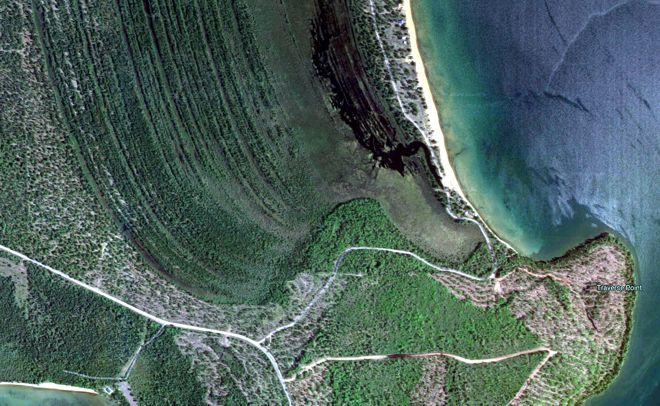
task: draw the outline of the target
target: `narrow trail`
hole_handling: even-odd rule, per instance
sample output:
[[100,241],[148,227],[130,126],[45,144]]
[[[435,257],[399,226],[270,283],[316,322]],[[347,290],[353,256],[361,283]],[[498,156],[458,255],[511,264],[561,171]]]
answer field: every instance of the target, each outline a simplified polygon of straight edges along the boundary
[[[305,365],[293,376],[285,380],[285,382],[293,382],[300,373],[307,371],[327,362],[348,362],[363,361],[367,360],[372,361],[379,361],[391,359],[413,359],[443,357],[450,358],[463,363],[472,365],[481,364],[494,363],[521,356],[531,354],[542,352],[547,352],[548,354],[531,373],[526,382],[530,382],[531,380],[551,357],[557,354],[558,352],[546,347],[535,348],[492,358],[476,359],[471,359],[449,353],[437,352],[410,354],[402,354],[398,353],[394,354],[334,357],[323,357],[311,363]],[[524,386],[521,391],[525,388]]]
[[[136,354],[160,335],[166,326],[204,333],[216,334],[242,341],[252,346],[265,355],[271,364],[286,396],[289,405],[294,405],[286,383],[294,381],[298,373],[311,369],[320,364],[330,361],[345,361],[378,360],[397,358],[411,358],[448,357],[467,364],[475,364],[492,363],[527,354],[547,351],[548,355],[535,369],[514,399],[518,399],[548,360],[558,352],[546,347],[540,347],[498,357],[474,360],[448,353],[438,352],[415,354],[368,355],[355,357],[325,357],[303,367],[297,374],[290,378],[284,378],[278,363],[268,349],[262,345],[275,334],[294,326],[303,319],[329,289],[336,278],[338,271],[347,255],[352,252],[359,251],[367,251],[386,252],[408,256],[437,271],[454,274],[478,282],[494,282],[493,286],[495,290],[508,275],[500,278],[495,278],[494,273],[487,277],[478,277],[449,268],[436,265],[412,252],[398,249],[377,247],[357,246],[346,248],[335,260],[333,272],[324,285],[306,307],[296,316],[292,322],[275,329],[258,341],[237,333],[165,320],[138,308],[96,287],[89,285],[62,272],[1,244],[0,250],[6,253],[38,266],[67,281],[103,297],[129,310],[161,325],[159,331],[140,347]],[[122,380],[122,378],[93,377],[73,372],[65,372],[88,378],[101,379]],[[135,356],[130,363],[130,367],[134,366],[136,358]],[[547,275],[533,275],[540,277],[552,277]]]
[[[381,51],[385,68],[388,74],[390,84],[393,90],[401,111],[405,117],[421,134],[426,145],[430,147],[430,141],[427,134],[415,121],[408,113],[400,96],[400,93],[392,72],[390,62],[385,50],[378,28],[377,21],[377,14],[375,8],[374,0],[369,0],[369,8],[372,19],[373,27],[377,42]],[[432,164],[439,173],[442,173],[440,165],[439,165],[433,149],[429,148],[432,159]]]
[[[400,91],[392,72],[391,65],[378,29],[376,8],[373,0],[369,0],[369,9],[372,19],[373,30],[383,58],[383,64],[387,72],[389,78],[389,82],[393,90],[399,107],[403,115],[420,133],[430,155],[432,168],[440,179],[444,178],[444,172],[439,162],[434,149],[427,133],[410,115],[405,107],[400,95]],[[477,225],[485,240],[493,262],[493,276],[496,272],[498,268],[496,254],[487,231],[482,222],[470,217],[463,217],[453,212],[451,208],[452,197],[448,189],[445,188],[439,191],[444,192],[447,200],[446,211],[452,219],[460,221],[466,221]],[[427,100],[426,103],[433,103],[433,100]],[[513,248],[505,243],[511,250]]]
[[123,380],[127,380],[131,373],[142,351],[160,336],[164,331],[166,325],[161,325],[158,331],[148,340],[139,346],[137,350],[126,365],[122,369],[121,376]]
[[490,278],[494,279],[497,273],[498,268],[497,257],[494,248],[492,244],[488,233],[482,222],[475,219],[471,217],[462,217],[456,214],[452,211],[451,204],[452,200],[449,192],[447,189],[443,189],[447,199],[446,211],[451,218],[455,220],[471,222],[471,223],[476,224],[485,240],[488,250],[491,256],[492,264],[492,270]]
[[162,324],[156,333],[151,336],[147,341],[142,343],[137,349],[126,364],[122,368],[118,376],[106,376],[102,377],[98,376],[94,376],[74,371],[65,370],[62,372],[72,375],[94,380],[108,380],[124,382],[127,381],[143,349],[148,346],[160,336],[164,331],[166,325]]
[[[129,363],[128,374],[134,365],[141,350],[161,334],[164,328],[168,326],[184,330],[220,335],[244,342],[258,350],[266,356],[274,370],[286,397],[288,404],[294,405],[286,383],[294,381],[300,372],[309,370],[325,362],[338,361],[384,360],[398,358],[418,358],[445,357],[469,364],[480,364],[497,362],[527,354],[542,352],[548,353],[544,359],[532,372],[523,386],[511,402],[518,400],[541,369],[557,352],[547,347],[540,347],[494,358],[478,359],[470,359],[452,354],[440,352],[413,354],[368,355],[353,357],[324,357],[310,364],[303,366],[297,374],[290,378],[284,378],[276,359],[263,344],[279,332],[293,327],[306,316],[331,287],[346,256],[353,251],[373,251],[388,252],[411,257],[436,271],[450,273],[478,282],[494,281],[495,290],[502,278],[496,278],[498,265],[496,255],[487,230],[481,222],[471,217],[463,217],[453,212],[451,206],[452,198],[449,189],[442,189],[447,199],[446,211],[452,219],[476,224],[484,238],[492,258],[492,273],[487,277],[477,277],[457,270],[436,265],[410,251],[388,248],[358,246],[346,248],[335,260],[333,272],[324,285],[302,311],[289,323],[275,329],[257,342],[246,336],[228,331],[170,321],[151,314],[132,305],[100,289],[72,277],[63,272],[46,265],[8,247],[0,245],[0,251],[4,252],[41,268],[71,283],[105,298],[126,309],[161,325],[160,330],[147,342],[141,346]],[[380,35],[378,31],[376,11],[373,0],[369,0],[370,11],[372,18],[375,35],[383,57],[383,62],[400,109],[404,116],[419,132],[428,148],[431,159],[431,165],[439,177],[443,178],[443,171],[427,134],[406,111]],[[95,379],[124,380],[120,377],[94,377],[70,371],[64,371],[78,376]]]
[[494,278],[494,272],[487,278],[478,277],[453,269],[436,265],[414,253],[409,251],[389,248],[358,246],[355,246],[344,249],[334,262],[334,267],[331,275],[323,286],[314,297],[300,313],[289,323],[276,328],[258,341],[259,344],[263,344],[279,332],[292,328],[300,321],[307,316],[313,307],[326,293],[332,285],[345,258],[349,253],[357,251],[371,251],[388,252],[411,257],[419,261],[425,265],[437,271],[451,273],[479,282],[484,282]]
[[557,351],[550,351],[546,356],[537,366],[530,374],[523,385],[513,398],[508,404],[507,406],[515,404],[519,401],[530,385],[535,377],[540,372],[543,367],[552,357],[558,353]]
[[82,373],[76,372],[74,371],[65,370],[61,371],[67,374],[76,376],[92,380],[102,380],[115,381],[119,382],[123,381],[123,378],[114,376],[115,377],[99,376],[95,376],[89,375]]
[[0,250],[44,269],[62,278],[67,281],[99,295],[133,312],[149,319],[161,325],[170,326],[181,329],[205,333],[217,334],[242,341],[256,348],[267,357],[274,370],[286,396],[289,405],[293,405],[292,399],[285,382],[284,377],[274,356],[264,347],[256,341],[243,335],[227,331],[185,324],[166,320],[158,317],[127,303],[122,300],[99,289],[74,278],[62,272],[3,245],[0,245]]
[[[141,348],[149,344],[162,333],[163,327],[170,326],[179,329],[220,335],[242,341],[252,346],[265,355],[271,364],[286,396],[289,405],[294,405],[286,384],[292,378],[285,379],[276,360],[267,348],[261,345],[275,334],[294,326],[307,315],[313,307],[329,289],[336,278],[338,271],[347,255],[352,252],[359,251],[367,251],[386,252],[408,256],[437,271],[454,274],[478,282],[488,282],[494,280],[495,286],[506,277],[495,278],[493,273],[488,277],[478,277],[449,268],[436,265],[412,252],[398,249],[377,247],[357,246],[346,248],[335,260],[333,272],[324,285],[306,307],[296,316],[292,322],[275,329],[258,341],[237,333],[165,320],[138,308],[100,289],[72,277],[62,272],[3,245],[0,245],[0,250],[46,270],[73,284],[99,295],[129,310],[161,325],[161,329],[148,341]],[[455,355],[441,352],[421,354],[398,354],[399,357],[414,358],[438,356],[449,357],[465,363],[480,363],[495,362],[521,355],[536,352],[547,351],[551,357],[557,352],[544,347],[533,349],[499,357],[480,360],[472,360]],[[383,360],[393,355],[370,355],[362,357],[326,357],[302,369],[306,370],[326,361],[353,361],[363,359]],[[102,377],[93,377],[74,372],[66,371],[69,373],[80,376],[98,379],[109,379]],[[123,378],[115,378],[111,380],[120,380]],[[130,363],[134,365],[134,360]]]
[[[504,276],[495,278],[494,289],[495,293],[499,294],[503,293],[501,282],[517,272],[522,272],[531,276],[531,277],[543,280],[546,279],[550,279],[564,286],[570,290],[574,297],[579,298],[582,296],[568,280],[558,275],[550,273],[536,273],[531,271],[525,267],[518,267]],[[571,303],[583,313],[595,331],[600,332],[600,330],[593,318],[589,313],[587,309],[584,301],[576,300],[570,300]]]

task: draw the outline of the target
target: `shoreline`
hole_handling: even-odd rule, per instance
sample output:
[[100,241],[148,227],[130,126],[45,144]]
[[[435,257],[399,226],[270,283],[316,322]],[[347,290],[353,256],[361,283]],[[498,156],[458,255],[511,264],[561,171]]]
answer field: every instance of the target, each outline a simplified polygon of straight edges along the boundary
[[50,382],[44,382],[37,384],[33,384],[18,382],[0,382],[0,386],[28,387],[32,388],[48,390],[55,390],[59,391],[76,393],[80,393],[98,396],[99,394],[95,391],[91,389],[67,385],[58,384]]
[[437,144],[437,148],[440,153],[440,162],[444,173],[442,174],[443,186],[455,192],[464,200],[469,203],[459,184],[458,180],[450,163],[445,143],[444,135],[440,124],[439,115],[432,94],[426,71],[417,41],[416,29],[413,18],[411,0],[403,0],[403,7],[410,44],[412,57],[415,64],[415,71],[418,83],[422,89],[423,97],[426,103],[425,114],[428,119],[430,130],[428,137],[432,143]]
[[442,169],[441,177],[444,187],[458,194],[461,198],[476,215],[479,220],[495,239],[517,254],[520,254],[513,246],[495,233],[469,200],[461,187],[450,161],[443,131],[440,122],[440,116],[434,99],[417,39],[416,27],[414,21],[411,0],[402,0],[404,15],[410,43],[412,58],[415,64],[415,72],[419,86],[422,88],[422,96],[426,103],[425,114],[428,120],[430,131],[428,137],[433,145],[427,145],[431,149],[436,148],[440,153],[440,162]]

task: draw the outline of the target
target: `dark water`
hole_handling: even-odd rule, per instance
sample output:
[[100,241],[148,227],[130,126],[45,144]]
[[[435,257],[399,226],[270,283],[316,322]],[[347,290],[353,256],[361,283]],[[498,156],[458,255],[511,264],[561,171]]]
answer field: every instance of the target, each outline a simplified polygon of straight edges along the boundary
[[112,404],[100,396],[81,393],[66,392],[62,391],[27,387],[13,386],[0,386],[0,406],[108,406]]
[[591,404],[653,404],[660,393],[660,283],[658,236],[660,232],[660,62],[660,1],[617,1],[417,0],[412,2],[422,52],[443,121],[450,157],[466,194],[495,231],[523,253],[544,259],[556,256],[589,237],[609,229],[626,240],[636,256],[638,283],[644,285],[636,300],[631,345],[619,376],[607,391],[591,400]]

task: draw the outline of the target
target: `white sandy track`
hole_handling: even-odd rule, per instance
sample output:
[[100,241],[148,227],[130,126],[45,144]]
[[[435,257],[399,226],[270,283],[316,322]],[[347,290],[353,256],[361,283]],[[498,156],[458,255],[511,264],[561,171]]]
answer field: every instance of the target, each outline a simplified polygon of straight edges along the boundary
[[412,252],[398,249],[377,247],[357,246],[347,248],[336,259],[332,275],[311,301],[292,322],[275,329],[258,342],[246,336],[233,332],[185,324],[166,320],[151,314],[132,305],[96,287],[92,286],[10,248],[0,244],[0,250],[40,267],[62,278],[67,281],[99,295],[133,312],[164,326],[170,326],[186,330],[206,333],[217,334],[243,341],[259,350],[267,357],[274,369],[290,405],[293,405],[292,400],[287,388],[285,379],[274,356],[262,344],[276,333],[294,326],[309,313],[312,308],[331,286],[346,255],[355,251],[369,251],[388,252],[412,257],[427,266],[437,271],[451,273],[476,281],[485,281],[491,278],[481,278],[452,269],[436,265]]
[[190,325],[169,321],[155,316],[105,292],[100,289],[85,283],[49,266],[33,259],[23,254],[0,244],[0,250],[40,267],[72,283],[97,294],[133,312],[162,325],[175,327],[176,328],[204,333],[218,334],[245,342],[259,350],[267,357],[274,369],[283,389],[288,401],[289,405],[293,405],[292,399],[288,390],[282,373],[273,355],[264,347],[260,343],[240,334],[226,331],[203,327]]
[[419,261],[425,265],[437,271],[456,274],[465,278],[480,282],[486,281],[492,278],[486,278],[474,276],[460,271],[445,267],[442,267],[434,264],[414,253],[409,251],[396,249],[387,248],[371,247],[358,247],[350,247],[349,250],[355,251],[359,250],[372,251],[378,251],[394,253],[402,255],[409,256]]
[[539,373],[542,368],[553,356],[557,354],[557,351],[550,350],[546,356],[537,366],[531,373],[526,380],[524,384],[516,394],[513,399],[509,402],[507,406],[515,404],[519,401],[530,385],[535,377]]
[[[431,157],[431,161],[438,173],[443,173],[438,163],[434,148],[431,147],[431,143],[426,131],[420,127],[417,123],[408,113],[403,104],[398,87],[391,69],[390,62],[385,50],[377,25],[377,16],[374,1],[369,0],[369,8],[372,19],[373,27],[376,38],[383,57],[383,62],[388,75],[390,84],[392,88],[400,109],[404,116],[419,132],[428,148]],[[451,180],[456,178],[452,175],[443,176],[443,182],[449,183],[447,185],[460,194],[461,192],[458,183]],[[438,114],[433,115],[431,111],[427,111],[433,126],[433,116],[438,120]],[[418,76],[421,81],[426,78],[425,73],[422,78],[418,70]],[[440,129],[440,135],[443,136],[438,121],[438,125],[433,129]],[[435,108],[434,104],[429,104],[429,107]],[[431,137],[434,131],[431,131]],[[447,167],[451,170],[450,166]]]
[[453,354],[441,352],[436,352],[412,354],[398,354],[376,355],[353,356],[337,357],[323,357],[309,364],[302,366],[298,373],[292,377],[285,380],[287,382],[295,381],[297,375],[303,372],[308,371],[324,363],[334,361],[345,362],[366,361],[364,360],[374,361],[378,361],[390,359],[402,359],[444,357],[453,359],[466,364],[481,364],[494,363],[521,356],[531,354],[542,352],[547,352],[548,354],[531,373],[524,386],[519,393],[523,390],[542,367],[546,363],[548,359],[558,353],[546,347],[535,348],[492,358],[476,359],[471,359]]
[[[476,281],[483,282],[494,278],[481,278],[452,269],[435,265],[416,254],[409,251],[389,248],[358,246],[350,247],[344,250],[335,261],[333,273],[313,299],[293,321],[272,331],[265,337],[257,341],[243,335],[227,331],[169,321],[155,316],[103,291],[96,287],[89,285],[62,272],[1,244],[0,250],[44,269],[82,288],[95,293],[131,311],[164,326],[169,326],[185,330],[216,334],[242,341],[256,348],[266,356],[274,369],[285,394],[289,405],[294,405],[286,383],[294,381],[297,374],[290,378],[285,379],[275,358],[262,344],[278,332],[295,326],[311,309],[327,291],[336,277],[339,269],[346,255],[355,251],[369,251],[388,252],[412,257],[427,266],[437,271],[451,273]],[[536,375],[549,359],[558,352],[546,347],[539,347],[493,358],[479,359],[470,359],[448,353],[438,352],[415,354],[370,355],[349,357],[324,357],[310,364],[303,366],[298,373],[309,370],[325,362],[338,361],[385,360],[396,356],[410,358],[446,357],[468,364],[480,364],[497,362],[527,354],[542,352],[549,353],[529,376],[524,385],[512,401],[519,399]],[[497,282],[504,278],[497,278]]]
[[[463,220],[476,224],[486,241],[488,249],[491,254],[493,262],[493,278],[497,268],[496,255],[485,227],[481,222],[469,217],[462,217],[451,210],[451,196],[450,191],[456,192],[468,205],[475,214],[476,212],[463,192],[451,165],[445,144],[445,140],[439,120],[439,116],[434,102],[421,55],[418,47],[410,0],[404,0],[403,5],[411,43],[411,47],[417,78],[423,91],[423,98],[427,105],[425,113],[429,121],[429,128],[428,132],[421,128],[414,119],[407,112],[399,93],[399,89],[392,73],[390,62],[385,50],[377,25],[377,16],[374,1],[369,0],[369,9],[372,19],[375,36],[383,57],[383,62],[389,77],[389,81],[394,93],[401,111],[405,118],[417,129],[426,145],[431,157],[431,164],[436,172],[441,177],[447,200],[446,212],[455,220]],[[439,146],[440,154],[439,162],[432,141]],[[515,251],[509,244],[500,239],[498,239],[510,249]]]
[[339,255],[335,261],[333,271],[331,275],[323,286],[303,310],[289,323],[276,328],[257,342],[262,344],[279,332],[293,327],[308,314],[312,308],[328,290],[336,278],[338,271],[347,255],[352,252],[359,251],[373,251],[388,252],[411,257],[415,259],[437,271],[451,273],[479,282],[483,282],[494,277],[494,272],[487,278],[481,278],[449,268],[436,265],[412,252],[404,250],[388,248],[361,246],[348,247]]

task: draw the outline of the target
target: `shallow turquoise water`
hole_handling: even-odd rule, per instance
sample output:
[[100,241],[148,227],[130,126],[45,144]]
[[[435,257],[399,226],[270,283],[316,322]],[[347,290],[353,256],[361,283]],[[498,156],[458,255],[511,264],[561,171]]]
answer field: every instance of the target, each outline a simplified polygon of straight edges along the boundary
[[0,386],[0,406],[107,406],[111,404],[100,396],[78,393],[60,391],[16,386]]
[[556,257],[585,239],[609,230],[624,238],[635,253],[638,283],[644,285],[635,305],[631,346],[620,374],[608,391],[590,401],[594,404],[650,404],[660,390],[660,288],[659,254],[660,216],[660,191],[656,183],[660,176],[660,36],[660,4],[643,1],[534,1],[416,0],[413,4],[421,49],[443,122],[449,153],[461,185],[482,216],[496,232],[523,253],[539,258]]

